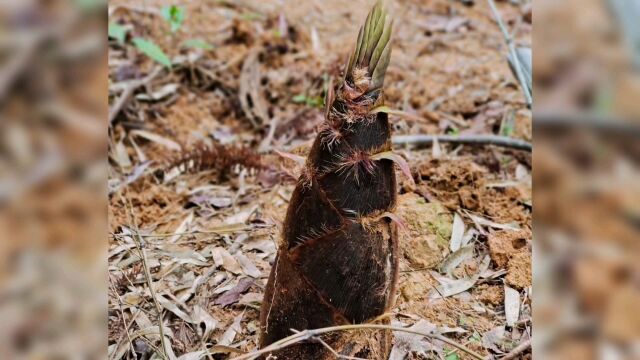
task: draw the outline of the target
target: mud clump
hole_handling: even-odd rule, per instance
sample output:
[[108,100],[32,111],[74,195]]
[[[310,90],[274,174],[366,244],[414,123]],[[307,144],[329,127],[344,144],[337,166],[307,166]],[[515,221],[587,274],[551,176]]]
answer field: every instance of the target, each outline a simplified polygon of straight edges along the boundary
[[508,268],[508,272],[505,281],[508,284],[518,289],[523,289],[532,285],[531,258],[531,252],[526,251],[515,253],[509,261]]
[[519,231],[505,231],[496,232],[489,235],[488,242],[491,258],[498,268],[505,268],[507,265],[511,256],[526,247],[528,241],[531,237],[531,232],[523,230]]
[[480,284],[474,291],[475,296],[480,302],[491,305],[496,306],[502,305],[504,300],[504,288],[501,286],[493,286],[486,284]]
[[434,268],[444,259],[452,229],[452,218],[448,211],[439,203],[427,203],[424,198],[414,193],[407,193],[398,197],[397,215],[403,219],[407,226],[406,230],[400,232],[400,242],[402,256],[407,259],[410,266],[415,269]]
[[531,255],[530,246],[531,232],[527,230],[513,231],[497,231],[489,235],[488,242],[490,255],[497,268],[507,268],[506,283],[519,289],[525,288],[531,285],[532,281],[531,268]]
[[488,186],[492,179],[492,173],[484,166],[480,165],[469,158],[464,158],[450,159],[432,159],[422,162],[418,167],[418,173],[427,193],[431,194],[451,211],[457,211],[462,208],[481,214],[492,219],[497,222],[504,223],[518,222],[530,227],[530,213],[522,204],[527,200],[525,194],[522,194],[516,187],[494,187]]

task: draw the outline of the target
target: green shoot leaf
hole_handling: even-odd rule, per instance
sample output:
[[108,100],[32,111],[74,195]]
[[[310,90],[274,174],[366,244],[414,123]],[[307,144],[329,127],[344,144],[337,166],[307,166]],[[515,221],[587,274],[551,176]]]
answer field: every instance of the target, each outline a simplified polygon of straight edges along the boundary
[[183,8],[175,5],[166,6],[161,9],[161,14],[164,19],[170,24],[171,28],[171,32],[175,32],[179,30],[183,23],[185,19],[185,13]]
[[293,97],[292,100],[295,103],[306,103],[307,97],[307,96],[303,94],[300,94]]
[[116,39],[120,44],[124,43],[128,29],[127,29],[123,26],[116,23],[109,23],[108,26],[108,37]]
[[75,0],[74,2],[77,7],[81,10],[86,11],[92,11],[100,8],[101,7],[106,5],[108,1],[102,0]]
[[153,60],[171,69],[171,61],[161,48],[152,41],[141,38],[134,38],[133,42],[137,49]]
[[215,48],[210,44],[201,39],[189,39],[184,42],[183,45],[188,48],[196,48],[206,50],[211,50]]

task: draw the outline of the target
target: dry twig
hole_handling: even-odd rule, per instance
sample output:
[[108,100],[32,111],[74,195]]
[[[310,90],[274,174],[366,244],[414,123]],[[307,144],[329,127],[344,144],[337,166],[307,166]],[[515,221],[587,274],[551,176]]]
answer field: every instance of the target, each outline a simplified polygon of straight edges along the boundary
[[[337,358],[335,359],[356,360],[367,360],[367,359],[356,357],[349,356],[340,354],[328,344],[323,340],[319,337],[311,337],[310,339],[318,342],[329,351]],[[299,333],[301,332],[294,329],[291,330],[295,333]]]
[[402,135],[398,136],[393,136],[392,140],[395,145],[403,145],[407,144],[416,145],[430,145],[436,140],[441,143],[446,142],[464,144],[489,145],[493,145],[521,150],[532,151],[532,144],[522,140],[508,137],[493,135]]
[[[167,233],[151,234],[136,234],[137,237],[144,238],[161,238],[177,236],[179,237],[184,236],[202,234],[208,234],[221,235],[234,233],[236,232],[253,230],[254,227],[246,225],[242,223],[235,223],[237,224],[232,224],[221,226],[217,228],[208,230],[200,230],[184,232]],[[119,234],[111,233],[110,236],[114,238],[125,237],[130,235],[127,234]]]
[[245,360],[254,359],[260,355],[279,350],[300,342],[311,339],[323,334],[332,332],[369,329],[384,330],[389,330],[409,333],[426,337],[443,342],[466,353],[479,360],[484,360],[483,356],[452,340],[438,334],[433,334],[421,332],[405,328],[384,325],[372,324],[354,324],[352,325],[345,325],[329,327],[311,330],[304,330],[275,342],[265,348],[240,356],[236,357],[230,360]]
[[514,359],[520,355],[522,353],[531,347],[531,339],[528,339],[520,344],[508,353],[503,357],[499,360],[510,360]]

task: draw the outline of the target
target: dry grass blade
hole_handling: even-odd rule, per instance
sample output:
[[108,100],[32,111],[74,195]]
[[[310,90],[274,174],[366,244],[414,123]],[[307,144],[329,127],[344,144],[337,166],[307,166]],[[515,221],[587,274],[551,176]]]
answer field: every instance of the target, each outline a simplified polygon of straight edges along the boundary
[[129,199],[126,199],[126,203],[128,208],[130,220],[133,225],[134,236],[133,237],[139,250],[144,272],[146,282],[148,287],[157,313],[159,334],[160,334],[160,341],[162,348],[162,353],[160,355],[166,360],[171,360],[168,355],[163,320],[163,312],[156,295],[150,271],[149,269],[147,256],[145,250],[145,245],[142,237],[138,236],[139,232],[133,208]]
[[133,81],[127,84],[121,94],[116,100],[114,104],[109,111],[108,121],[111,125],[115,119],[122,110],[129,100],[135,91],[140,87],[145,85],[149,83],[153,80],[162,72],[163,68],[158,66],[148,75],[144,78],[140,80]]
[[527,80],[520,59],[513,43],[513,40],[506,27],[499,13],[493,0],[487,0],[487,1],[498,24],[508,48],[509,54],[509,59],[512,59],[513,63],[513,68],[515,71],[523,93],[529,108],[532,106],[532,95],[528,83],[532,82]]

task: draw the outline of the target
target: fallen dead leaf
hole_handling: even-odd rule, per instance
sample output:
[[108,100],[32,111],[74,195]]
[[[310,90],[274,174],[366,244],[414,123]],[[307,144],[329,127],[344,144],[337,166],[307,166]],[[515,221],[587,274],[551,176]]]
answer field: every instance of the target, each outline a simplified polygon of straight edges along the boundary
[[244,313],[241,313],[235,317],[233,322],[221,336],[218,340],[217,345],[230,345],[234,340],[236,335],[242,331],[241,327],[241,323]]
[[518,291],[511,288],[505,285],[504,288],[504,294],[505,292],[504,301],[505,313],[507,326],[511,327],[517,322],[519,318],[520,308],[520,295]]
[[242,274],[242,268],[236,259],[225,249],[221,247],[215,247],[211,249],[212,257],[216,266],[221,266],[225,269],[235,274]]
[[251,277],[255,278],[259,278],[262,274],[262,273],[247,256],[239,252],[234,255],[241,267],[245,274]]
[[214,304],[223,306],[227,306],[235,303],[239,301],[240,296],[250,288],[254,281],[248,278],[244,278],[239,281],[237,285],[217,298],[214,302]]
[[457,251],[462,246],[462,242],[465,231],[465,226],[464,222],[458,213],[455,213],[453,222],[452,231],[450,242],[450,250],[453,252]]

